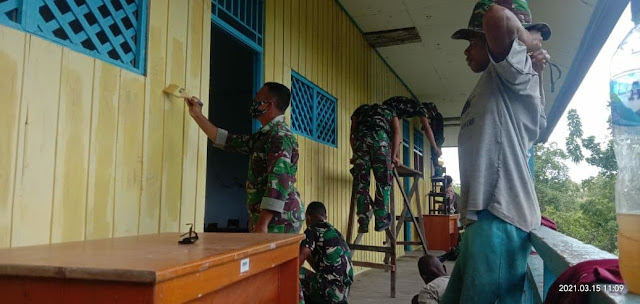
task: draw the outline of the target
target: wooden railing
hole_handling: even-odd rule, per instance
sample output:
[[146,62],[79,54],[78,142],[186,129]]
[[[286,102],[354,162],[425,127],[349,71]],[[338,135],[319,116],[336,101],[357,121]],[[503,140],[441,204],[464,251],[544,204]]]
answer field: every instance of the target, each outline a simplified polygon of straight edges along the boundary
[[[591,245],[585,244],[575,239],[558,232],[545,227],[541,227],[531,232],[531,243],[538,255],[530,255],[528,266],[527,280],[524,293],[523,302],[528,304],[533,303],[537,304],[542,303],[555,279],[568,268],[581,262],[589,260],[608,259],[615,259],[617,256],[599,249]],[[592,292],[589,296],[589,303],[636,303],[640,304],[640,295],[627,294],[626,289],[622,292],[611,292],[612,288],[606,288],[602,287],[599,292]]]

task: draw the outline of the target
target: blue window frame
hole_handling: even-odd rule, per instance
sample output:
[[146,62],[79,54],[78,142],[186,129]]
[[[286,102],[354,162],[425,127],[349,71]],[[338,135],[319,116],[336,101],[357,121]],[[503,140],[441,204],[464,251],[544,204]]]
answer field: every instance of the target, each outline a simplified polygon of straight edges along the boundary
[[0,23],[36,35],[74,50],[144,75],[145,67],[147,12],[147,0],[141,0],[0,0]]
[[337,99],[297,73],[292,70],[291,87],[292,92],[291,109],[291,114],[292,128],[294,132],[301,135],[337,148],[337,111]]
[[[409,120],[403,119],[402,124],[402,132],[403,164],[408,167],[412,166],[411,165],[410,142],[410,131],[411,129]],[[405,217],[405,224],[404,229],[405,237],[405,241],[411,241],[412,237],[411,220],[407,220]],[[405,193],[409,193],[411,185],[410,177],[403,177],[403,186]],[[411,250],[411,245],[404,245],[405,250]],[[407,212],[403,215],[406,217],[410,217],[411,213],[407,210]]]
[[257,51],[261,53],[263,49],[264,29],[264,0],[212,0],[212,21]]
[[413,149],[414,159],[414,169],[424,173],[424,151],[423,153],[424,145],[424,136],[422,132],[418,129],[414,129],[414,145]]

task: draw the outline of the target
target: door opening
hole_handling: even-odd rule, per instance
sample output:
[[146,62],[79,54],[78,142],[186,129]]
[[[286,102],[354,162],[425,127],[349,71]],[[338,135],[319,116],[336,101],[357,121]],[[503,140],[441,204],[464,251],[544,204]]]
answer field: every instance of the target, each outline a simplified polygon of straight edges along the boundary
[[[260,60],[255,59],[261,55],[212,22],[211,43],[210,82],[210,95],[209,120],[217,126],[226,130],[233,134],[250,134],[254,128],[253,123],[248,111],[249,103],[256,91]],[[248,213],[246,207],[246,194],[245,183],[247,178],[248,156],[221,150],[209,144],[207,156],[207,174],[205,208],[205,231],[212,232],[248,232]]]

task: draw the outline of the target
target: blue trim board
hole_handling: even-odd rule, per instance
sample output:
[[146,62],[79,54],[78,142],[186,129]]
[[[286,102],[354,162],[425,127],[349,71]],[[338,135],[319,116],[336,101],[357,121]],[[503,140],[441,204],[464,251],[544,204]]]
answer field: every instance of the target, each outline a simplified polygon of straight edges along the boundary
[[259,45],[254,42],[241,33],[213,14],[211,16],[213,22],[225,31],[227,32],[240,41],[256,51],[256,52],[263,53],[263,48]]
[[568,72],[564,73],[567,77],[554,102],[554,103],[547,116],[547,127],[540,136],[539,142],[546,142],[562,116],[589,69],[599,53],[629,2],[629,0],[599,0],[596,5],[577,52]]

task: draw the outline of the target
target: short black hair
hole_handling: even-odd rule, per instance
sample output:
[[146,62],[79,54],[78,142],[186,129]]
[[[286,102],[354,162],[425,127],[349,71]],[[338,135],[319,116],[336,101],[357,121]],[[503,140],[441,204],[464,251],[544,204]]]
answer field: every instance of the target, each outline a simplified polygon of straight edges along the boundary
[[290,105],[291,91],[287,87],[282,84],[275,82],[268,82],[263,85],[268,88],[268,90],[272,97],[276,97],[275,107],[283,113],[284,113]]
[[453,180],[451,176],[447,175],[445,176],[447,184],[447,185],[451,185],[453,182]]
[[307,211],[306,211],[308,215],[313,216],[317,215],[318,216],[322,216],[326,217],[326,210],[325,206],[322,202],[316,201],[312,201],[307,207]]

